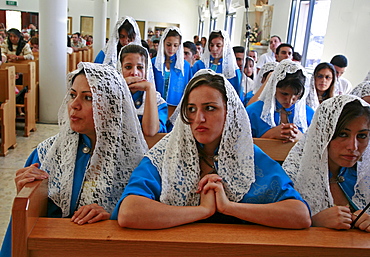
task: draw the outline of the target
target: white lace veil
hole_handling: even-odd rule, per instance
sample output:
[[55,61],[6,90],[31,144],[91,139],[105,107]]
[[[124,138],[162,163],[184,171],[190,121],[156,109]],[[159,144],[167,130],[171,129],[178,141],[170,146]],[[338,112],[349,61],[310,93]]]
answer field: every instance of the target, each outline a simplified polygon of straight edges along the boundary
[[310,90],[306,100],[306,104],[312,108],[314,110],[316,110],[320,104],[317,94],[316,88],[315,85],[315,77],[313,73],[310,79]]
[[136,22],[132,17],[128,16],[124,16],[118,20],[116,24],[112,34],[108,42],[105,46],[103,50],[103,51],[105,55],[104,62],[102,63],[113,65],[111,66],[116,67],[117,61],[118,60],[117,55],[117,45],[119,41],[119,32],[118,30],[127,19],[133,27],[136,35],[134,41],[130,43],[141,45],[141,37],[139,28]]
[[302,129],[304,133],[307,129],[308,125],[306,115],[306,98],[308,94],[308,82],[307,75],[305,69],[298,63],[290,60],[286,59],[281,61],[275,69],[271,76],[267,82],[264,89],[258,99],[264,102],[263,109],[261,115],[261,119],[265,122],[272,127],[276,126],[274,119],[274,114],[276,107],[276,102],[275,98],[276,88],[278,82],[284,79],[288,73],[291,74],[301,70],[303,74],[306,78],[305,83],[305,90],[304,94],[300,100],[295,103],[295,109],[294,114],[293,123]]
[[[240,68],[237,65],[236,59],[234,54],[230,40],[230,38],[227,32],[223,30],[215,30],[211,32],[219,32],[222,34],[224,46],[223,47],[223,52],[222,59],[223,57],[222,70],[222,74],[228,79],[230,79],[236,76],[236,72],[234,72]],[[210,66],[211,57],[209,49],[209,45],[210,43],[208,39],[204,48],[204,52],[202,55],[201,59],[205,65],[205,67],[207,70]]]
[[[152,148],[146,155],[158,170],[161,177],[162,189],[160,201],[169,205],[182,206],[192,206],[199,205],[199,194],[195,193],[197,189],[197,185],[200,179],[199,157],[195,139],[191,131],[190,125],[185,124],[180,117],[176,121],[173,130]],[[251,184],[255,181],[253,144],[249,120],[246,110],[235,91],[232,85],[224,78],[225,86],[227,94],[227,115],[218,152],[219,159],[217,172],[223,179],[226,195],[232,201],[238,202],[249,191]],[[209,74],[223,76],[210,70],[203,69],[196,73],[188,85],[198,76],[205,74]]]
[[275,71],[274,70],[279,63],[277,62],[268,62],[263,65],[260,70],[256,76],[256,77],[254,80],[253,94],[256,94],[258,90],[259,90],[263,83],[262,82],[263,75],[267,72],[271,71]]
[[366,96],[370,96],[370,81],[365,81],[361,83],[352,90],[350,94],[353,95],[357,96],[361,98],[365,97]]
[[[141,45],[137,45],[142,48],[146,51],[147,55],[147,62],[145,63],[146,71],[145,77],[149,82],[153,84],[153,85],[155,89],[155,83],[153,69],[149,54],[146,48]],[[117,69],[120,74],[122,74],[122,64],[120,60],[121,52],[122,54],[123,49],[130,45],[136,45],[133,43],[129,43],[129,44],[121,48],[119,55],[119,59],[117,63]],[[156,92],[157,106],[158,106],[166,102],[161,96],[159,92],[157,90]],[[145,104],[142,104],[136,111],[137,115],[143,115],[144,113],[144,108]],[[144,91],[143,96],[143,103],[145,102],[146,94]]]
[[[327,148],[333,136],[340,115],[345,105],[357,99],[360,100],[363,106],[369,106],[366,102],[354,96],[348,95],[339,95],[324,101],[317,109],[311,124],[306,134],[293,147],[284,162],[283,167],[294,183],[295,188],[309,204],[313,215],[325,209],[333,206],[333,199],[329,188],[328,159],[328,152]],[[355,204],[361,209],[365,207],[370,198],[370,177],[369,173],[370,167],[370,147],[368,146],[363,155],[363,161],[358,161],[357,165],[357,181],[355,187],[355,194],[352,199]]]
[[93,97],[93,116],[96,133],[96,144],[86,171],[79,198],[78,207],[89,204],[96,203],[109,212],[113,210],[123,191],[133,170],[138,164],[147,150],[147,146],[142,133],[140,125],[133,106],[133,101],[127,86],[121,75],[109,65],[102,64],[86,63],[78,63],[78,69],[68,75],[68,92],[60,108],[58,115],[60,131],[57,135],[42,142],[37,148],[41,164],[41,168],[49,173],[49,197],[55,204],[61,208],[63,217],[67,217],[70,213],[70,205],[77,149],[79,144],[80,135],[71,130],[67,105],[70,98],[69,90],[72,85],[72,79],[80,70],[84,69]]
[[174,26],[166,28],[162,36],[161,37],[158,47],[157,56],[156,55],[155,65],[154,65],[157,69],[157,70],[162,72],[163,75],[164,73],[164,64],[166,59],[165,55],[164,46],[165,48],[164,42],[166,38],[169,31],[174,30],[180,35],[180,42],[179,47],[176,53],[175,52],[176,58],[175,68],[181,70],[183,76],[184,74],[184,53],[182,41],[183,41],[182,34],[179,28]]

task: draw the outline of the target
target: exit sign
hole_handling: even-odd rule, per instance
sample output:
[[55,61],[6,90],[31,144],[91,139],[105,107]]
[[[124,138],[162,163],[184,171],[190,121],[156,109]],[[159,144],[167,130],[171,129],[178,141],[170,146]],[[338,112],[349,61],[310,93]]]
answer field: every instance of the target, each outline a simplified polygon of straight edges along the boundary
[[17,6],[17,1],[6,1],[6,5]]

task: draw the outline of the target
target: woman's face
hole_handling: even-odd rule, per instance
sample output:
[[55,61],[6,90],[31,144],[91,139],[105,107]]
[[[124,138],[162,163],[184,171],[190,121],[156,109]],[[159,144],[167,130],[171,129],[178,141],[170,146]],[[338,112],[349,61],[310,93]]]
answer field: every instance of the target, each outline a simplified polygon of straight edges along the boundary
[[333,79],[333,75],[330,69],[329,68],[326,68],[319,70],[315,76],[315,83],[316,91],[321,94],[322,94],[327,90],[328,90],[331,84]]
[[86,78],[86,76],[81,74],[76,77],[72,86],[70,90],[70,99],[68,103],[68,110],[70,122],[71,129],[76,132],[87,135],[91,139],[96,139],[95,127],[93,118],[92,97],[92,93]]
[[9,38],[12,44],[16,45],[17,44],[18,44],[20,38],[16,35],[13,33],[9,33]]
[[190,91],[187,108],[187,115],[193,135],[198,142],[206,146],[210,146],[212,149],[216,149],[220,141],[226,117],[226,104],[220,91],[207,85],[202,85]]
[[128,44],[133,40],[129,39],[127,31],[125,29],[121,29],[121,31],[119,33],[119,40],[121,45],[124,46],[128,45]]
[[254,64],[251,60],[247,60],[247,64],[245,65],[244,72],[246,76],[251,77],[253,73],[254,68]]
[[122,73],[124,78],[129,77],[137,77],[146,79],[145,78],[145,57],[141,55],[138,53],[128,53],[124,58],[122,62]]
[[289,108],[293,105],[300,99],[301,95],[302,94],[295,94],[294,90],[289,86],[285,86],[287,87],[280,88],[276,88],[275,98],[283,107],[284,108]]
[[348,123],[335,139],[331,140],[328,147],[328,156],[329,170],[332,172],[338,172],[341,167],[352,167],[359,160],[366,148],[368,144],[369,140],[369,132],[370,126],[368,117],[362,116],[354,119]]
[[209,49],[210,53],[213,58],[222,58],[223,51],[224,41],[222,37],[218,37],[213,39],[212,40],[209,45]]
[[169,36],[171,37],[167,37],[164,41],[164,47],[165,55],[168,57],[172,57],[177,51],[179,47],[180,43],[180,37],[176,36]]

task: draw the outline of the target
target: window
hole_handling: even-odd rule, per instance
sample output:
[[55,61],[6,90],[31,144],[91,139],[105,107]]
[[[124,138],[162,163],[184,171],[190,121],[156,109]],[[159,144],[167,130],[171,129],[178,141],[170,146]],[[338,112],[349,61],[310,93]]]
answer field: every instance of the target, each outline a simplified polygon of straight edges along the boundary
[[224,30],[227,31],[230,36],[231,37],[233,30],[235,17],[236,13],[226,13],[225,25]]
[[211,16],[210,23],[210,31],[208,32],[211,32],[216,29],[217,18],[212,18]]

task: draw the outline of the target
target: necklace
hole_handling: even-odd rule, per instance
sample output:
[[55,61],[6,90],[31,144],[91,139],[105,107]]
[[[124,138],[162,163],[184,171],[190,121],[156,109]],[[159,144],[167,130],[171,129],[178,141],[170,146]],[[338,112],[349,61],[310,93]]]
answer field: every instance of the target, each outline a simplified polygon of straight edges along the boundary
[[91,148],[89,147],[84,143],[83,142],[84,146],[82,149],[82,152],[86,154],[91,154]]
[[[216,168],[214,164],[214,162],[217,162],[218,160],[218,155],[213,155],[215,156],[200,156],[200,159],[204,161],[204,163],[212,169],[208,174],[217,174]],[[213,166],[208,160],[206,159],[211,159],[213,162]]]
[[341,183],[345,181],[345,178],[342,176],[338,176],[336,177],[332,177],[329,179],[329,183],[332,184],[337,183]]

